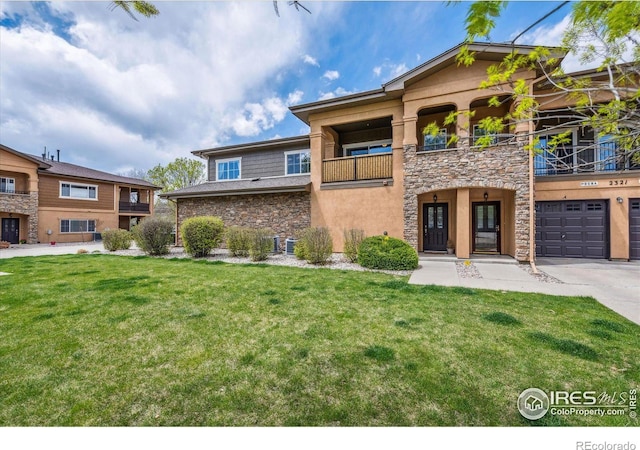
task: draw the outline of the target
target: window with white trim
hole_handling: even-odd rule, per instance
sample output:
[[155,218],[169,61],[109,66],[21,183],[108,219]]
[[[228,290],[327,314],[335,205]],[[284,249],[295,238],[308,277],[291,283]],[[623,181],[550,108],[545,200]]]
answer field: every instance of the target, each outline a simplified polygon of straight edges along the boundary
[[286,175],[305,174],[310,172],[310,150],[304,150],[302,151],[295,151],[285,152]]
[[60,197],[63,198],[78,199],[82,199],[97,200],[98,196],[97,197],[98,186],[94,185],[90,185],[75,183],[70,183],[60,182]]
[[96,228],[96,220],[72,219],[62,219],[60,222],[60,233],[74,233],[91,232],[95,232]]
[[4,177],[0,177],[0,192],[5,193],[15,193],[15,179],[13,178]]
[[346,156],[354,156],[375,154],[384,153],[388,153],[392,152],[392,139],[387,139],[389,140],[384,140],[365,142],[353,144],[349,144],[343,145],[343,149]]
[[216,181],[236,180],[241,178],[241,158],[234,158],[232,159],[216,160]]

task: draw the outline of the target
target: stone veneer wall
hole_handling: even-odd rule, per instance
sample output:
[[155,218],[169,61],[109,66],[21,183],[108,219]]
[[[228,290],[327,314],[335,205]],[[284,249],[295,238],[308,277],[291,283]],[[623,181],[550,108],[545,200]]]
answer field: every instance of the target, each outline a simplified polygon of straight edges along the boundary
[[[243,226],[259,228],[271,228],[280,238],[281,249],[284,249],[285,239],[296,236],[302,230],[310,226],[311,216],[311,209],[310,194],[306,192],[297,192],[293,193],[244,195],[178,199],[178,230],[185,219],[198,216],[211,215],[221,217],[226,226]],[[180,237],[177,244],[181,245]]]
[[500,145],[482,150],[477,150],[466,148],[421,153],[417,153],[415,145],[404,146],[404,239],[417,249],[418,245],[418,205],[417,196],[430,191],[461,188],[495,188],[515,191],[515,227],[516,261],[529,261],[530,240],[529,229],[530,208],[529,203],[529,167],[528,152],[518,145]]
[[25,215],[28,216],[28,228],[27,243],[32,244],[37,243],[38,235],[38,192],[32,192],[28,195],[22,194],[10,194],[6,193],[0,194],[0,211],[9,213]]

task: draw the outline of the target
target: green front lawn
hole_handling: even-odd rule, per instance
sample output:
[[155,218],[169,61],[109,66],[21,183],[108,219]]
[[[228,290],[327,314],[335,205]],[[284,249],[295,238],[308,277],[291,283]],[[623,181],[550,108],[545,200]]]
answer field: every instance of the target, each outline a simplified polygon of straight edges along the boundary
[[621,417],[546,416],[535,423],[522,418],[515,407],[518,394],[526,388],[625,392],[640,386],[640,328],[591,299],[408,285],[406,279],[377,273],[232,264],[103,255],[74,255],[0,260],[0,271],[12,273],[0,278],[0,425],[158,425],[195,426],[342,425],[346,426],[525,425],[638,425],[637,420]]

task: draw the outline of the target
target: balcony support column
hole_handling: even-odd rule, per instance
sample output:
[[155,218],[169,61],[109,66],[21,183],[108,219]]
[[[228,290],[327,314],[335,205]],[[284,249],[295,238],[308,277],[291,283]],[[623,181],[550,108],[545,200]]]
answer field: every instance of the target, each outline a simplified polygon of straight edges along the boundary
[[403,118],[404,132],[403,140],[402,142],[403,146],[411,146],[409,145],[418,146],[417,131],[417,126],[418,116],[407,116]]

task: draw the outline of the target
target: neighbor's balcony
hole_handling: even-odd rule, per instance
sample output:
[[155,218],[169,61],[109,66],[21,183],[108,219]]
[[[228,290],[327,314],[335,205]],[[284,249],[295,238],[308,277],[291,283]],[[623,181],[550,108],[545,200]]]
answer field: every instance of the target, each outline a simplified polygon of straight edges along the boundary
[[125,202],[119,201],[119,212],[134,212],[139,213],[150,214],[150,207],[149,203],[137,203]]
[[30,195],[30,191],[9,190],[4,189],[0,189],[0,194],[20,195]]
[[364,155],[323,160],[322,165],[322,182],[326,183],[384,179],[393,178],[392,163],[392,153],[380,154]]

